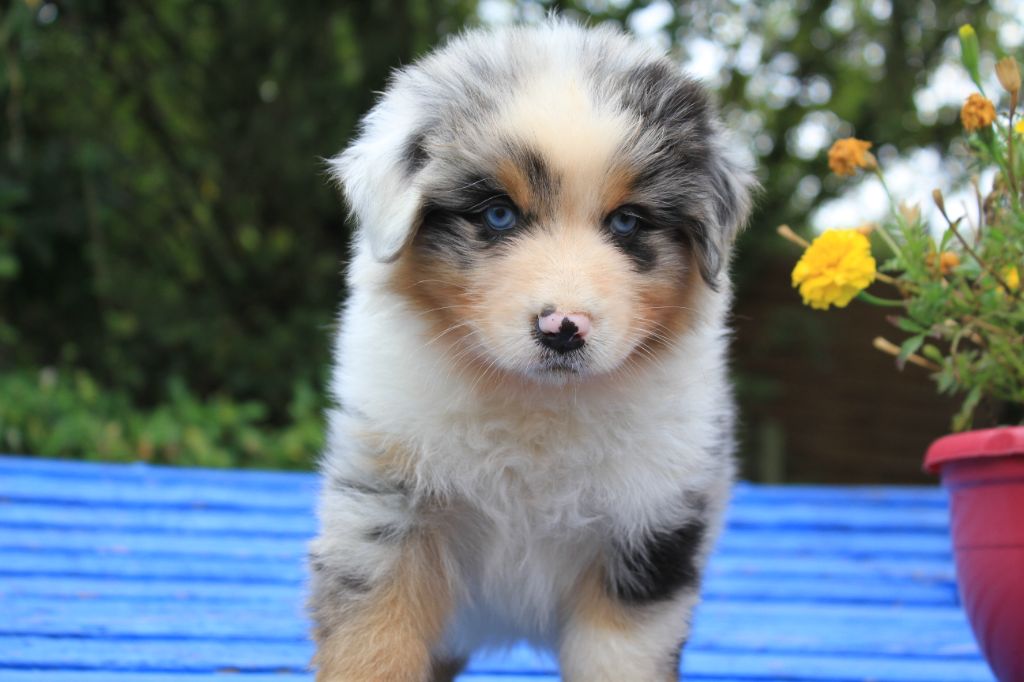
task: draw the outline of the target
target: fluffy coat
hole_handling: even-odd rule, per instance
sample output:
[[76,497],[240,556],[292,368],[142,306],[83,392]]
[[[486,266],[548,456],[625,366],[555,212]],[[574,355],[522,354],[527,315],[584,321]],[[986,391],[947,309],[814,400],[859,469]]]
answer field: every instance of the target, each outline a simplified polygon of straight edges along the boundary
[[[668,60],[619,32],[551,21],[538,26],[469,32],[396,74],[348,149],[330,163],[359,224],[347,273],[349,292],[336,345],[320,508],[321,530],[310,551],[318,681],[450,681],[473,650],[525,640],[556,651],[568,682],[675,680],[706,557],[720,529],[734,471],[733,406],[726,369],[729,251],[749,211],[750,172],[733,156],[705,92]],[[593,328],[569,350],[553,345],[535,322],[555,310],[587,316]]]

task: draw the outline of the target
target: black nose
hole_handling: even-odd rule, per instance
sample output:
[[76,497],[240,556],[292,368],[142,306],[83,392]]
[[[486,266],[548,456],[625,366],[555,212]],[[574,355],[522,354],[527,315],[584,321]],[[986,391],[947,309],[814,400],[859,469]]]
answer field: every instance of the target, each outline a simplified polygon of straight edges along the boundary
[[553,333],[546,333],[541,328],[539,319],[535,328],[535,336],[542,345],[558,353],[569,353],[582,347],[585,342],[576,324],[566,316],[562,321],[558,331]]

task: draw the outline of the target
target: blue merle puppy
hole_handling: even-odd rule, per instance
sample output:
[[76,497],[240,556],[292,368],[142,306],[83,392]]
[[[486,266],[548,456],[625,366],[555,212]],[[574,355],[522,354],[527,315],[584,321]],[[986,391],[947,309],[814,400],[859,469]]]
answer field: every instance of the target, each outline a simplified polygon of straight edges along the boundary
[[337,407],[330,412],[318,535],[310,551],[318,681],[434,682],[453,679],[471,652],[524,640],[556,652],[568,682],[643,682],[675,680],[708,551],[719,532],[734,473],[733,403],[727,377],[728,264],[733,241],[748,215],[752,175],[730,148],[708,95],[670,60],[621,33],[552,20],[536,26],[468,32],[395,75],[349,147],[330,163],[358,223],[331,387]]

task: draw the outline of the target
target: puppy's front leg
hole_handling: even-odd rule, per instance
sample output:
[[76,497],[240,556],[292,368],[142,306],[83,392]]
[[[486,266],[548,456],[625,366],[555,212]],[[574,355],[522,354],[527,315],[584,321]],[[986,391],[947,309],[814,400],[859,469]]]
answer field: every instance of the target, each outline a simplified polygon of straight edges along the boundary
[[400,490],[380,491],[364,485],[325,492],[323,533],[314,541],[311,551],[312,593],[310,603],[315,623],[317,682],[429,682],[439,668],[433,657],[451,609],[451,594],[445,568],[443,538],[437,529],[418,521]]
[[662,602],[639,605],[624,604],[608,594],[603,586],[596,582],[587,587],[564,630],[559,655],[563,678],[567,682],[675,682],[678,678],[680,651],[688,636],[690,615],[697,600],[696,592],[687,592]]
[[561,665],[565,682],[665,682],[677,680],[681,649],[689,636],[692,612],[699,599],[699,577],[707,547],[707,530],[703,519],[693,519],[673,528],[657,533],[628,549],[617,547],[610,549],[604,561],[583,577],[564,628],[560,650]]

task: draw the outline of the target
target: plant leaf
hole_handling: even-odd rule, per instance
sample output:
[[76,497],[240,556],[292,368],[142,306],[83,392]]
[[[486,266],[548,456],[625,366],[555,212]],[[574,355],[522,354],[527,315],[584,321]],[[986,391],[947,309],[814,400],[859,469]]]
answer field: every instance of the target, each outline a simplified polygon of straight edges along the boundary
[[904,341],[900,348],[899,354],[897,357],[897,365],[902,371],[909,356],[914,353],[923,345],[925,338],[925,334],[917,334]]

